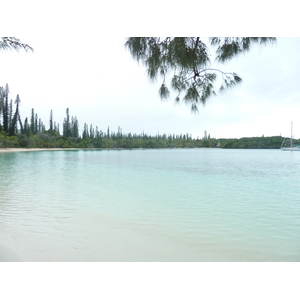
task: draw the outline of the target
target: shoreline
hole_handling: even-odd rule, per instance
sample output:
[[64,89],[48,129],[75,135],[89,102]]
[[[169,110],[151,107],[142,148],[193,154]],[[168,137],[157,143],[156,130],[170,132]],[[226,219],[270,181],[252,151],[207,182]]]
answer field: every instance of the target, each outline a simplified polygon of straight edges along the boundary
[[120,147],[114,148],[1,148],[0,146],[0,154],[3,153],[23,152],[44,151],[69,151],[90,150],[164,150],[169,149],[167,150],[178,149],[207,149],[229,150],[280,150],[280,148],[232,148],[210,147],[175,147],[153,148],[118,148]]
[[[25,152],[40,151],[70,151],[89,150],[142,150],[150,150],[157,149],[155,150],[166,149],[210,149],[208,148],[0,148],[0,154],[3,153]],[[213,149],[221,149],[219,148],[210,148]]]
[[[72,150],[76,150],[89,149],[87,148],[0,148],[0,153],[5,153],[22,152],[40,151],[61,151]],[[96,148],[91,148],[94,149]]]

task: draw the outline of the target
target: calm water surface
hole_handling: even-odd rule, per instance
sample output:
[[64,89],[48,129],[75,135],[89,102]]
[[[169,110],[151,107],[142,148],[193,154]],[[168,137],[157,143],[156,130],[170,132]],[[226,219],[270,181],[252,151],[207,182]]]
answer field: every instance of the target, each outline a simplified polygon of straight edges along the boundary
[[0,154],[0,238],[20,255],[22,260],[33,261],[300,261],[300,153],[275,150],[178,149],[164,150],[92,150],[26,152]]

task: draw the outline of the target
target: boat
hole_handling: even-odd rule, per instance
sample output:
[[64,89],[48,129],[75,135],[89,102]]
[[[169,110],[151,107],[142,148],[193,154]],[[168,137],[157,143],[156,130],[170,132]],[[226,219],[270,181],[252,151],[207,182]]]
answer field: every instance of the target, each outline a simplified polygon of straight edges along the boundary
[[291,122],[291,131],[290,146],[285,146],[286,144],[286,138],[284,138],[284,139],[281,146],[281,150],[286,151],[300,151],[300,145],[293,144],[293,122]]

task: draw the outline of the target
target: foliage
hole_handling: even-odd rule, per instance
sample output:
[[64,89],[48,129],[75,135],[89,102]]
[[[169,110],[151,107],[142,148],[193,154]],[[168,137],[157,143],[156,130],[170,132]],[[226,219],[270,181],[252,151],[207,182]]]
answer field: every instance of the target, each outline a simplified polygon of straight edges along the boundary
[[[222,70],[211,67],[211,52],[208,46],[217,47],[215,51],[217,62],[224,63],[230,60],[234,57],[250,50],[252,44],[266,44],[270,42],[275,42],[276,38],[262,37],[231,37],[219,38],[215,37],[209,38],[208,43],[204,43],[200,37],[128,37],[124,47],[128,48],[132,56],[136,61],[141,62],[146,66],[148,75],[151,80],[157,80],[158,76],[162,76],[162,83],[159,89],[159,94],[162,100],[170,97],[170,91],[166,82],[168,74],[172,71],[173,75],[170,81],[171,88],[177,93],[175,100],[177,102],[181,101],[181,93],[184,92],[182,100],[190,106],[192,111],[197,111],[199,104],[205,104],[210,97],[216,94],[217,90],[222,91],[241,83],[242,78],[233,72],[223,72]],[[221,85],[217,88],[216,79],[218,74],[221,75]]]
[[224,148],[231,148],[250,149],[274,149],[280,148],[283,140],[284,139],[280,136],[266,137],[262,136],[262,137],[246,137],[239,139],[220,139],[221,147]]
[[0,148],[2,148],[7,147],[5,148],[17,147],[19,146],[19,142],[18,137],[14,136],[8,136],[6,132],[0,131]]
[[[18,94],[15,101],[16,107],[15,112],[13,112],[13,102],[11,98],[9,102],[9,88],[7,83],[5,87],[0,87],[0,130],[2,130],[8,134],[8,135],[13,136],[17,131],[18,120],[23,131],[22,124],[20,118],[19,112],[20,98]],[[1,124],[1,120],[2,118],[2,122]]]
[[[11,137],[4,132],[0,132],[0,147],[13,147],[36,148],[109,148],[113,149],[120,148],[128,149],[141,148],[222,148],[226,149],[230,148],[241,149],[279,149],[283,139],[281,136],[264,137],[252,137],[237,139],[228,139],[202,138],[193,139],[189,134],[183,134],[177,135],[173,134],[165,135],[167,134],[153,136],[143,133],[141,134],[123,133],[121,138],[116,132],[111,131],[109,136],[107,133],[93,137],[78,138],[62,136],[58,133],[53,134],[51,130],[40,132],[36,135],[19,134]],[[300,140],[294,142],[300,144]]]
[[33,48],[27,44],[23,43],[18,39],[14,37],[1,37],[0,42],[0,50],[14,50],[16,51],[21,50],[21,49],[26,51],[27,52],[29,50],[33,51]]

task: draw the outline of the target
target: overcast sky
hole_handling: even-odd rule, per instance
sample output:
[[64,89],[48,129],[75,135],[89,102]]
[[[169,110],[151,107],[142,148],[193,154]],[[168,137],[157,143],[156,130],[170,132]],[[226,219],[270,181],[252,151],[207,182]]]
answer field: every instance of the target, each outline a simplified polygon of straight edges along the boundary
[[[117,131],[119,125],[125,133],[146,133],[154,135],[158,133],[188,133],[195,137],[203,137],[205,129],[214,138],[234,138],[258,136],[290,135],[290,123],[294,122],[294,136],[300,139],[300,63],[299,58],[300,38],[278,38],[276,45],[255,47],[248,53],[219,67],[224,71],[232,71],[240,75],[244,81],[241,85],[210,99],[205,107],[199,106],[199,114],[191,113],[190,108],[184,104],[176,105],[173,100],[176,95],[172,94],[169,101],[161,101],[158,92],[161,81],[152,84],[148,79],[145,68],[133,60],[130,54],[124,47],[126,37],[136,32],[122,30],[122,22],[112,29],[111,34],[107,32],[103,18],[107,18],[104,11],[93,10],[93,6],[84,9],[75,1],[70,14],[65,14],[69,9],[66,3],[58,12],[55,6],[39,6],[43,13],[35,16],[35,23],[28,17],[27,30],[17,34],[11,34],[34,48],[34,53],[2,51],[0,55],[1,70],[0,75],[0,85],[4,87],[7,82],[11,90],[10,98],[14,100],[18,93],[22,102],[20,110],[22,119],[29,118],[33,107],[48,129],[50,110],[53,110],[54,119],[61,127],[68,107],[71,115],[78,118],[81,133],[85,122],[106,132],[108,125],[111,131]],[[24,3],[19,12],[19,17],[24,19],[21,9],[26,8]],[[107,28],[111,28],[112,20],[107,24]],[[153,32],[146,30],[147,35]],[[48,17],[43,18],[46,12]]]

